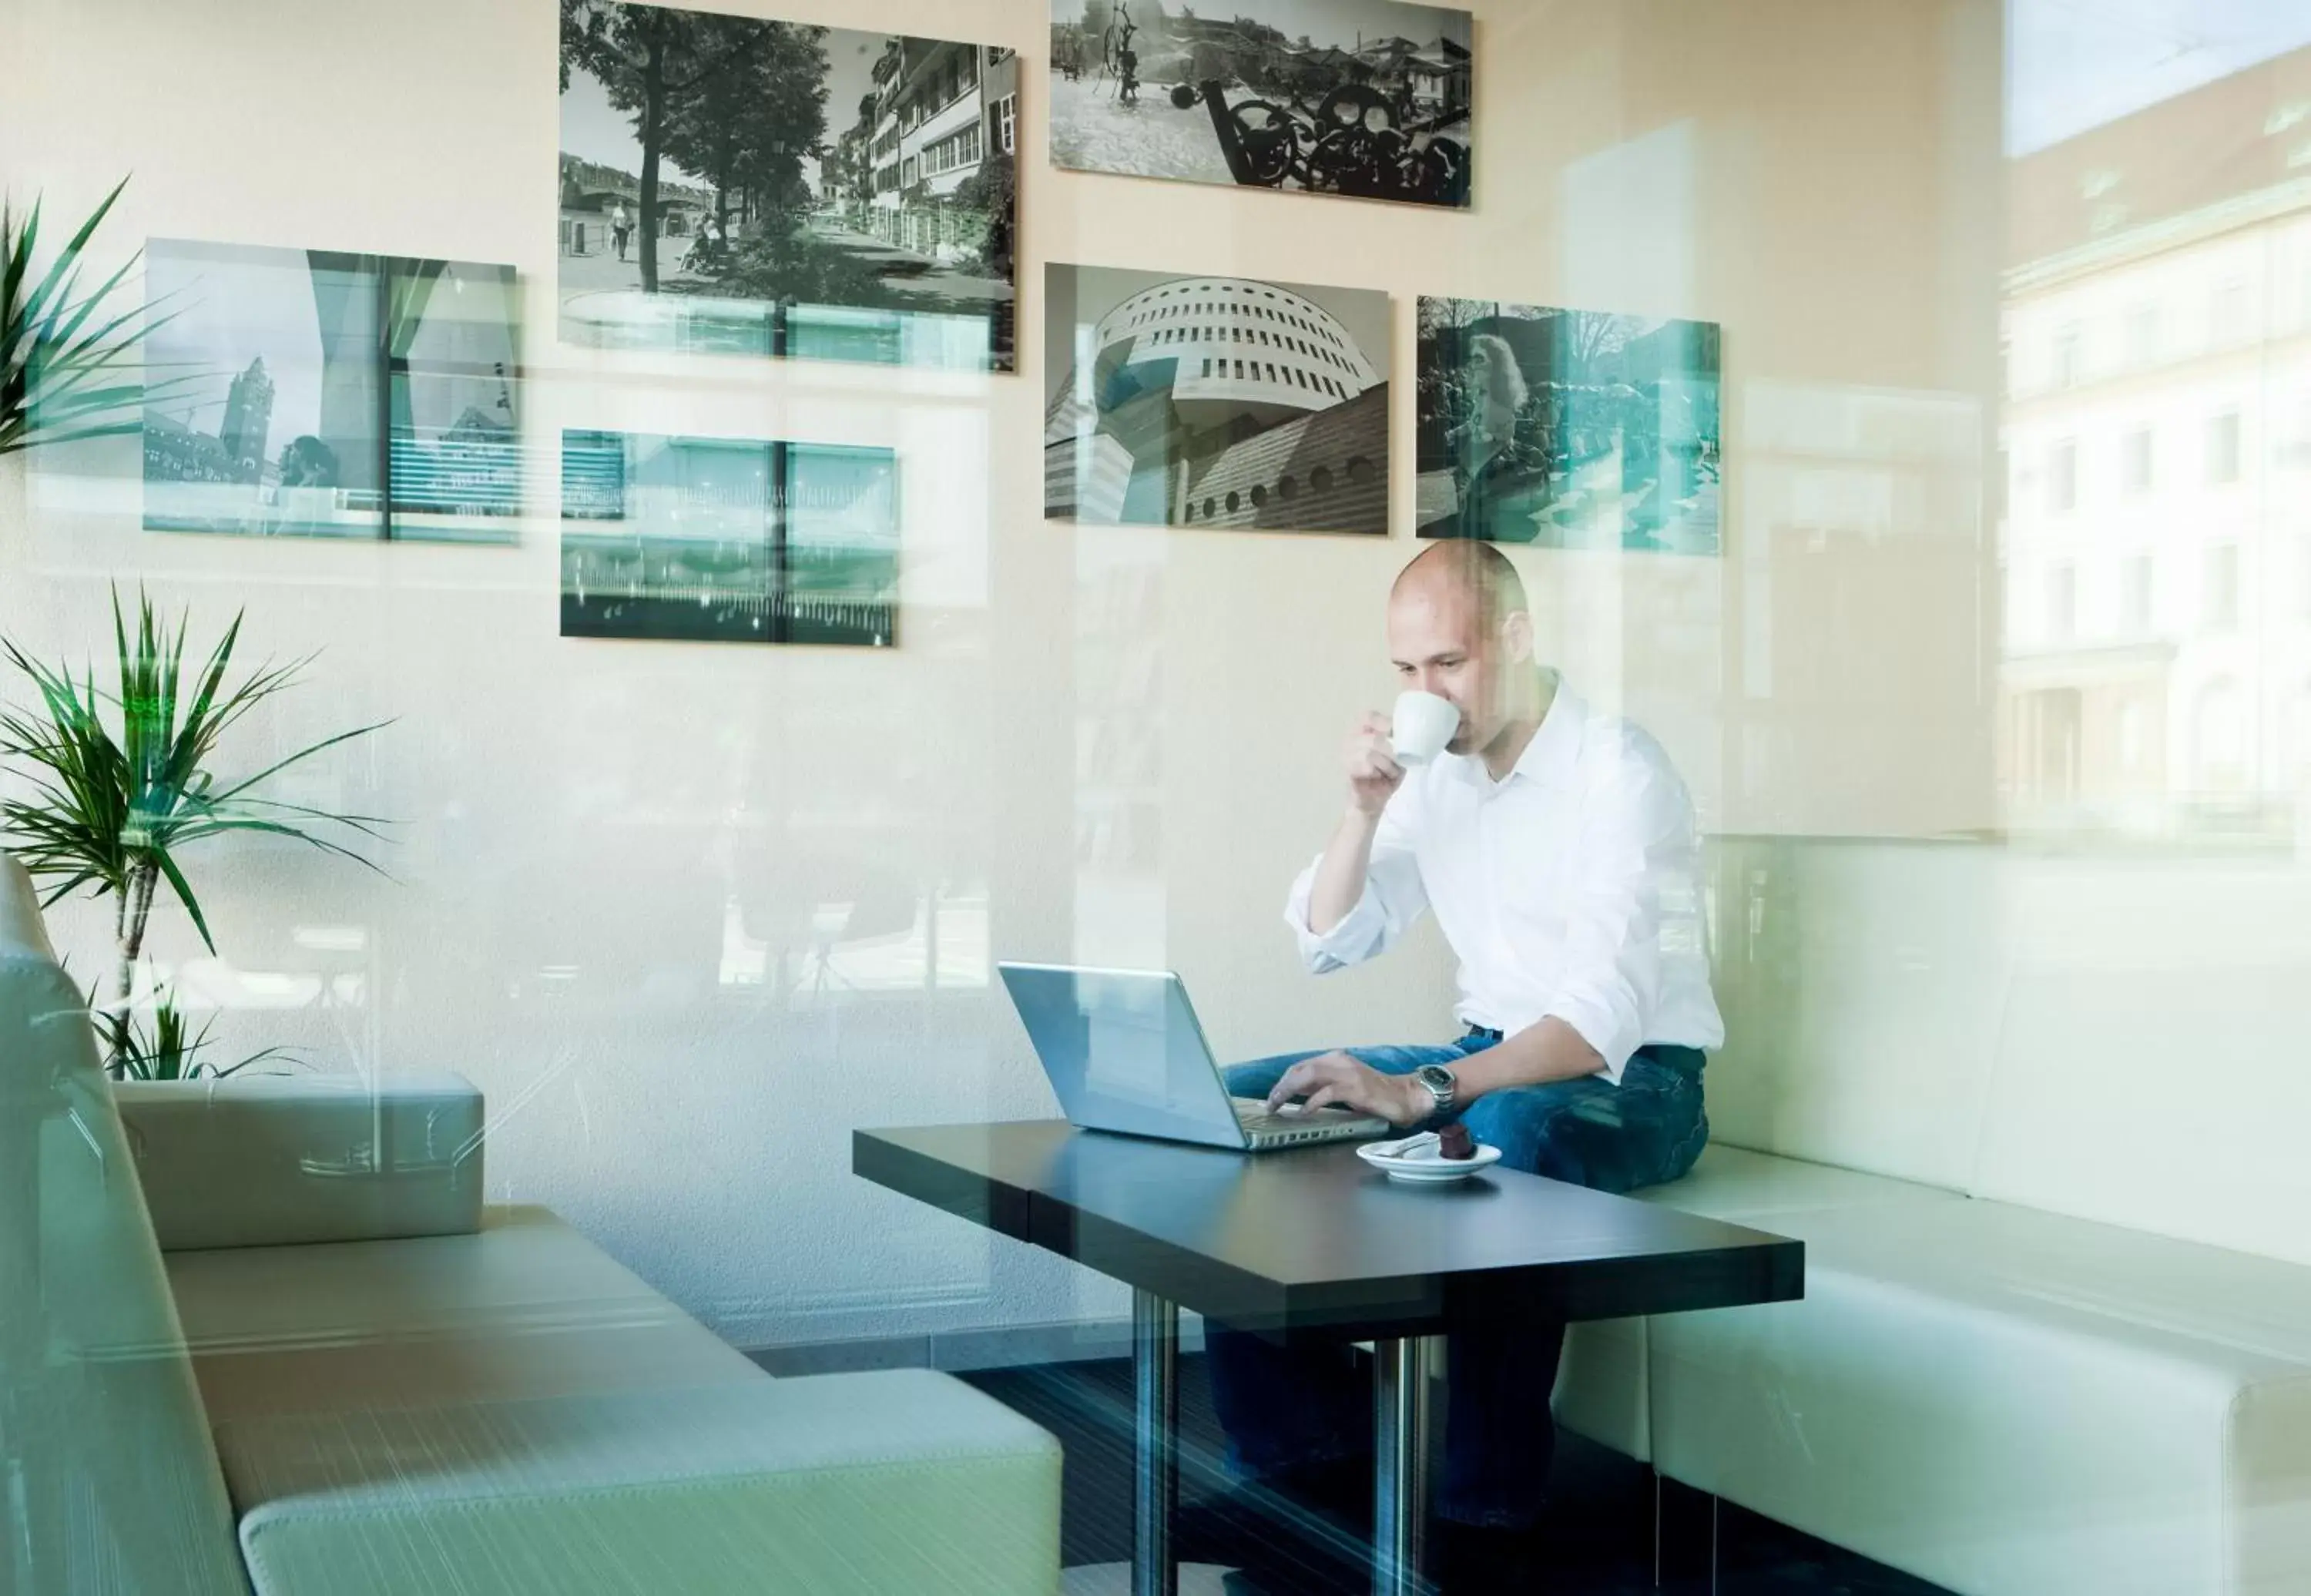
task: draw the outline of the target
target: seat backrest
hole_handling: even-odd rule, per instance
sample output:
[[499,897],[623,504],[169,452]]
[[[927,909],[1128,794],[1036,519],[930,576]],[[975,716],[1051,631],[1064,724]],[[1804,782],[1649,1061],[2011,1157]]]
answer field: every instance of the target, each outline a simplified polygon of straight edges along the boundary
[[2002,915],[1995,850],[1965,843],[1815,838],[1715,838],[1707,850],[1713,977],[1728,1037],[1705,1074],[1713,1138],[1731,1145],[1960,1190],[1973,1176],[1994,1051]]
[[0,1471],[22,1495],[22,1510],[0,1519],[13,1530],[0,1548],[0,1590],[44,1592],[184,1592],[187,1596],[246,1596],[231,1508],[151,1225],[79,992],[50,952],[31,884],[18,862],[0,853]]
[[2012,853],[2004,860],[2011,968],[1977,1169],[1968,1187],[1975,1194],[2311,1265],[2311,1162],[2302,1145],[2311,1105],[2311,867],[2278,856],[2063,857]]
[[1733,1145],[1929,1182],[1976,1196],[2311,1264],[2311,1160],[2302,1153],[2300,1126],[2311,1121],[2311,865],[2263,857],[2058,855],[1989,842],[1914,842],[1809,838],[1720,839],[1711,846],[1713,970],[1729,1040],[1706,1073],[1714,1136]]

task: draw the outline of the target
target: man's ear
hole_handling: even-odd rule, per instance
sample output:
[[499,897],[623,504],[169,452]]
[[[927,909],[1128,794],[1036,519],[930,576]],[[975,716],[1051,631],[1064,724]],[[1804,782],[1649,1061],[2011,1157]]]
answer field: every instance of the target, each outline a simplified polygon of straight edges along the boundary
[[1519,610],[1508,615],[1501,623],[1501,635],[1506,657],[1511,662],[1522,664],[1533,659],[1534,641],[1532,622],[1529,612]]

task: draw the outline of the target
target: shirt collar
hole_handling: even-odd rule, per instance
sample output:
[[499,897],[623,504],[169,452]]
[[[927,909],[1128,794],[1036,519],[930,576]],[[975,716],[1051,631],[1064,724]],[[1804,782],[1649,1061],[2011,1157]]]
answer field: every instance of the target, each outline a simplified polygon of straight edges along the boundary
[[1455,773],[1471,786],[1496,790],[1521,778],[1545,787],[1561,786],[1570,781],[1582,744],[1586,709],[1565,685],[1561,674],[1551,673],[1554,691],[1548,710],[1508,775],[1499,783],[1493,783],[1481,754],[1453,755]]

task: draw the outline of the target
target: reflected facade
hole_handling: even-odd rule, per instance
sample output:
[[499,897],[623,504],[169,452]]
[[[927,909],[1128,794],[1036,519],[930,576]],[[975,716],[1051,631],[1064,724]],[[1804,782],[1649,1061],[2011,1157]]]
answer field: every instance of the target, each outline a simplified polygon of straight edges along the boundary
[[2299,191],[2311,53],[2299,50],[2150,106],[2015,161],[2003,310],[2008,479],[2001,552],[2005,577],[2000,775],[2014,824],[2028,829],[2287,843],[2296,837],[2311,763],[2311,208]]

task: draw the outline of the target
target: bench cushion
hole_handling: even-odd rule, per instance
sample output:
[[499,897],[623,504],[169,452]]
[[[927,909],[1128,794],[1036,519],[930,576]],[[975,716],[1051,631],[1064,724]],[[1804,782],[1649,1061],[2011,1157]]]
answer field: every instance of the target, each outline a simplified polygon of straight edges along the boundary
[[2005,1204],[1969,1201],[1879,1203],[1773,1214],[1771,1227],[1808,1243],[1807,1297],[1801,1303],[1656,1318],[1647,1322],[1654,1461],[1666,1474],[1968,1596],[2185,1596],[2311,1590],[2311,1272],[2284,1263]]
[[167,1270],[211,1422],[266,1415],[339,1412],[748,1382],[764,1377],[751,1361],[705,1330],[580,1234],[543,1208],[489,1208],[475,1234],[399,1240],[177,1252],[166,1257]]
[[1963,1193],[1947,1189],[1714,1143],[1705,1148],[1693,1169],[1683,1180],[1634,1193],[1637,1198],[1711,1217],[1735,1221],[1780,1213],[1905,1203],[1963,1201]]
[[401,1596],[409,1592],[487,1590],[497,1596],[680,1592],[691,1596],[941,1592],[967,1596],[1033,1596],[1058,1589],[1060,1448],[1046,1433],[995,1400],[942,1374],[909,1370],[754,1382],[720,1390],[618,1392],[467,1406],[249,1420],[220,1426],[218,1439],[256,1596]]

